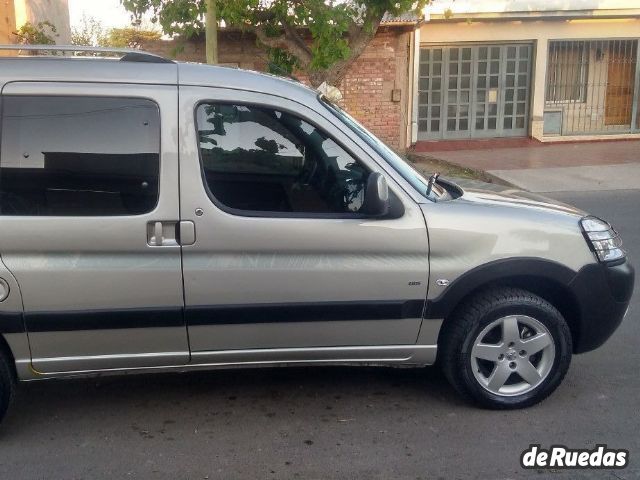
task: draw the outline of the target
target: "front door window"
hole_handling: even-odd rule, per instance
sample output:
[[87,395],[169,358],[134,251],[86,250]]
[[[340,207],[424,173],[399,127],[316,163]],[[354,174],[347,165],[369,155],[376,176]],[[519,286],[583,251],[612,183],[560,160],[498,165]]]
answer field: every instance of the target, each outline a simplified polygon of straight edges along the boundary
[[363,205],[364,195],[369,170],[334,141],[315,126],[289,113],[256,106],[211,103],[200,105],[197,110],[198,132],[203,175],[212,200],[222,208],[240,214],[251,212],[269,212],[275,215],[298,214],[357,214]]

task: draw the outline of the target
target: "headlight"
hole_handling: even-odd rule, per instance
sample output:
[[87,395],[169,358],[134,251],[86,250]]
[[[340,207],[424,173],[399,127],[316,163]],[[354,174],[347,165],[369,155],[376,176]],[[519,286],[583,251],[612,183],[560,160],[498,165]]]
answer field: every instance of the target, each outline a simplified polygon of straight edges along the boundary
[[608,262],[618,260],[623,258],[627,255],[622,248],[622,240],[616,231],[612,228],[610,224],[596,217],[590,216],[581,219],[581,226],[588,243],[600,262]]

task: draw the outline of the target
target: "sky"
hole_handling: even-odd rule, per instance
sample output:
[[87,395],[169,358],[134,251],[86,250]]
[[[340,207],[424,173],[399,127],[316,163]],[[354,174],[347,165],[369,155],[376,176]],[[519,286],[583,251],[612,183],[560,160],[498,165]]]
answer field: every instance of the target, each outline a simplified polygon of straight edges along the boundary
[[92,17],[101,22],[105,28],[114,27],[123,27],[130,24],[130,16],[122,6],[119,0],[68,0],[71,26],[78,26],[81,22],[84,13],[87,17]]
[[[434,13],[449,8],[456,12],[504,11],[529,10],[532,4],[541,10],[599,8],[628,8],[635,7],[638,0],[435,0],[428,9]],[[102,23],[104,28],[129,26],[130,22],[130,16],[122,6],[119,0],[68,0],[70,15],[71,26],[78,26],[81,22],[83,15],[94,18]]]

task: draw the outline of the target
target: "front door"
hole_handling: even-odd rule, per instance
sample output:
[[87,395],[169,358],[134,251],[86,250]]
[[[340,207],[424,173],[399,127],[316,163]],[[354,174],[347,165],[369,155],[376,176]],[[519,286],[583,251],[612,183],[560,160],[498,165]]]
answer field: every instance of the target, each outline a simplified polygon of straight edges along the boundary
[[420,62],[418,88],[418,140],[426,140],[526,136],[528,127],[527,122],[529,106],[532,46],[528,44],[494,45],[461,45],[424,47],[420,49]]
[[637,42],[627,41],[621,42],[612,42],[608,52],[606,95],[605,102],[605,125],[610,125],[629,126],[631,122],[635,73],[636,69],[635,65]]
[[[391,186],[403,211],[393,219],[367,218],[357,212],[362,205],[367,176],[379,167],[325,117],[294,101],[274,96],[214,88],[180,87],[181,139],[181,208],[183,220],[195,224],[194,244],[183,246],[186,315],[194,362],[291,361],[329,358],[365,359],[372,355],[370,347],[414,346],[418,335],[425,298],[428,273],[428,247],[426,227],[419,209],[393,182]],[[393,349],[386,351],[390,359],[406,354],[407,350]]]
[[178,161],[176,145],[177,88],[167,86],[66,84],[62,83],[12,83],[2,90],[2,135],[0,155],[0,250],[4,264],[17,280],[21,292],[34,369],[42,373],[187,363],[189,355],[187,337],[182,313],[183,303],[180,250],[174,233],[179,216],[178,187]]

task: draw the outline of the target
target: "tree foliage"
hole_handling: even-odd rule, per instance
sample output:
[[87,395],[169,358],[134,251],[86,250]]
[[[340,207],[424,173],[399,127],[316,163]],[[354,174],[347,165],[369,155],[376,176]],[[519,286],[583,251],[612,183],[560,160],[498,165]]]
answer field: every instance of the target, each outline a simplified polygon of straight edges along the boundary
[[157,40],[161,38],[161,33],[157,31],[138,26],[123,28],[117,28],[105,29],[101,22],[92,17],[83,16],[80,24],[72,29],[71,41],[73,45],[80,46],[110,47],[121,48],[139,48],[147,42]]
[[108,42],[107,40],[108,32],[99,21],[94,18],[84,15],[78,25],[73,27],[71,33],[71,41],[72,45],[81,46],[107,46]]
[[[316,86],[324,82],[334,85],[340,81],[353,61],[358,57],[375,35],[386,11],[395,16],[410,11],[420,12],[430,0],[218,0],[218,16],[226,25],[255,33],[259,43],[269,52],[272,67],[282,72],[290,72],[294,67],[303,70],[309,77],[310,82]],[[139,21],[145,13],[151,15],[152,22],[158,23],[166,34],[190,37],[203,31],[207,3],[203,0],[120,0],[126,9]]]
[[33,45],[55,45],[55,39],[58,35],[56,27],[51,22],[45,21],[35,24],[28,22],[21,26],[17,31],[12,33],[17,36],[19,43]]
[[126,28],[113,28],[108,33],[107,40],[108,46],[122,48],[140,48],[148,42],[158,40],[161,38],[161,34],[156,31],[130,27]]

